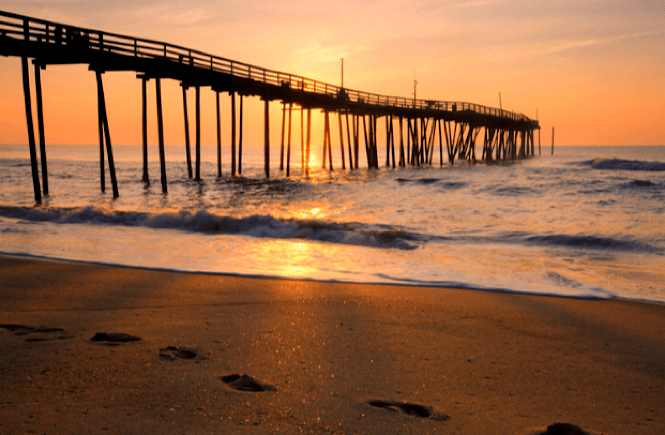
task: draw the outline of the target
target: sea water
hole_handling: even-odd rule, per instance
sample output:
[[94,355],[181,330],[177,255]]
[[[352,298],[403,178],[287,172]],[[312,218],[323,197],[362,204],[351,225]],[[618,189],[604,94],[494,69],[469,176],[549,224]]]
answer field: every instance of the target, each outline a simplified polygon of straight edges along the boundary
[[40,206],[34,202],[28,146],[4,146],[0,147],[0,252],[14,254],[168,270],[347,282],[419,285],[466,288],[588,298],[623,298],[665,302],[665,147],[557,147],[553,156],[548,148],[534,158],[494,163],[445,162],[441,167],[437,149],[432,166],[398,168],[385,167],[385,154],[379,156],[382,168],[343,170],[337,153],[333,171],[323,170],[314,155],[309,176],[303,175],[299,151],[292,156],[290,178],[278,168],[279,151],[273,147],[271,178],[265,179],[262,148],[245,146],[241,177],[230,177],[229,155],[223,155],[223,176],[217,177],[215,147],[203,147],[200,183],[188,177],[184,146],[171,146],[166,149],[168,194],[162,194],[157,150],[150,149],[150,184],[143,183],[141,146],[115,146],[114,151],[120,197],[114,200],[106,168],[106,193],[101,192],[98,146],[48,146],[49,194]]

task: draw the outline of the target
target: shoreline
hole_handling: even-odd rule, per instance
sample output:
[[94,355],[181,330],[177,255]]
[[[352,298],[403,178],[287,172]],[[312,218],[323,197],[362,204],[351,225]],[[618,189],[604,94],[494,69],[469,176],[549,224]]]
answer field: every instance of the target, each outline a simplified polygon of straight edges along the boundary
[[530,296],[536,296],[593,301],[613,300],[660,305],[665,306],[665,301],[647,299],[629,298],[613,295],[608,297],[585,295],[565,295],[567,294],[529,292],[504,288],[491,288],[479,286],[449,285],[444,284],[438,285],[430,283],[388,282],[359,282],[336,280],[328,280],[312,278],[246,274],[222,272],[181,270],[155,267],[126,265],[118,263],[109,263],[90,261],[58,258],[31,254],[19,254],[0,251],[0,257],[13,257],[21,259],[61,263],[67,263],[90,266],[109,267],[133,270],[143,270],[160,273],[170,273],[238,278],[265,280],[280,280],[329,284],[382,286],[391,287],[416,288],[430,288],[446,290],[452,289],[461,291],[484,292]]
[[[665,382],[665,305],[657,303],[618,299],[584,299],[462,289],[291,280],[136,269],[2,254],[0,258],[0,345],[4,352],[0,360],[0,433],[37,431],[51,433],[267,433],[396,433],[519,434],[536,433],[557,422],[576,424],[590,433],[617,434],[659,434],[665,432],[665,406],[662,401]],[[248,374],[260,385],[274,387],[275,391],[241,391],[221,379],[236,374]],[[91,341],[100,332],[126,334],[141,338],[136,342],[116,343]],[[407,414],[404,403],[421,406],[427,412]],[[192,359],[181,357],[186,349],[194,352]]]

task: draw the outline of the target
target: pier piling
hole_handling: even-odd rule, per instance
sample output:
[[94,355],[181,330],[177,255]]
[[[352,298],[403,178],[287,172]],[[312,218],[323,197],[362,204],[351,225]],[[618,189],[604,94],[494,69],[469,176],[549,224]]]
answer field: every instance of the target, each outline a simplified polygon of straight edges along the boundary
[[150,183],[149,175],[148,170],[148,151],[147,128],[147,83],[148,79],[145,75],[141,76],[142,88],[142,142],[143,164],[143,172],[142,181],[149,185]]
[[[98,92],[98,111],[99,121],[103,129],[103,137],[100,136],[100,146],[103,147],[104,140],[106,143],[106,151],[109,168],[109,172],[112,184],[113,196],[115,198],[119,197],[117,181],[113,155],[107,114],[105,100],[102,78],[100,70],[95,70]],[[103,156],[103,150],[102,152],[102,158]],[[103,166],[103,160],[102,163],[102,168]]]
[[156,87],[156,104],[158,128],[158,138],[160,162],[162,192],[167,194],[167,180],[165,159],[163,115],[162,105],[161,82],[160,77],[155,77]]
[[28,136],[32,174],[33,186],[35,201],[39,204],[41,204],[42,200],[41,188],[39,178],[39,171],[37,162],[36,149],[32,111],[31,97],[29,76],[28,61],[26,57],[21,58],[22,63],[23,85]]
[[36,100],[38,121],[38,127],[40,147],[40,154],[42,174],[42,187],[43,195],[47,196],[49,193],[48,174],[45,141],[45,136],[42,93],[41,78],[40,72],[43,67],[33,60],[35,76]]

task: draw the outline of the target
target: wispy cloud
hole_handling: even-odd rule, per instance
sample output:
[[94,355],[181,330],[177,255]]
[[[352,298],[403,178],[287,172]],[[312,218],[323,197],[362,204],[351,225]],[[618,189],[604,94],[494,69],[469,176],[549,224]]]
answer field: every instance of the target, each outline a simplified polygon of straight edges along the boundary
[[296,52],[297,57],[301,59],[306,59],[324,62],[335,61],[345,57],[360,53],[366,50],[368,46],[362,45],[355,45],[323,46],[319,44],[315,44],[302,48]]
[[559,41],[546,44],[532,45],[518,49],[512,50],[506,50],[502,53],[489,54],[480,58],[484,61],[505,60],[555,54],[577,48],[588,47],[619,42],[641,37],[665,34],[665,30],[657,30],[655,31],[636,32],[606,37],[578,39],[577,40]]
[[133,11],[133,15],[141,19],[147,19],[178,26],[185,25],[190,26],[210,19],[210,12],[200,7],[176,6],[169,4],[164,5],[156,5],[143,8]]

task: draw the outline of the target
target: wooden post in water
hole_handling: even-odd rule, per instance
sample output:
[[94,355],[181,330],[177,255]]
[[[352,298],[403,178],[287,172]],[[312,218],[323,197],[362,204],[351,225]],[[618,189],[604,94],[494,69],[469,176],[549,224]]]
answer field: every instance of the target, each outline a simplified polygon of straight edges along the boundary
[[188,172],[188,176],[190,179],[193,178],[192,164],[191,159],[190,138],[189,125],[188,115],[187,98],[187,92],[188,86],[183,82],[181,84],[183,96],[184,127],[185,129],[185,145],[187,166]]
[[293,104],[291,101],[289,104],[288,128],[288,141],[287,146],[286,169],[286,176],[289,177],[290,175],[290,164],[291,150],[292,128],[292,114]]
[[222,178],[222,163],[221,140],[221,119],[220,96],[220,92],[215,90],[216,96],[216,124],[217,130],[216,128],[217,134],[217,174],[218,178]]
[[236,113],[235,92],[230,92],[231,102],[231,149],[231,167],[232,175],[234,178],[237,174],[236,167]]
[[554,155],[554,135],[555,129],[556,128],[552,127],[552,131],[551,148],[551,155]]
[[404,167],[406,162],[405,161],[405,153],[403,135],[403,118],[401,115],[399,118],[399,124],[400,146],[400,152],[399,165],[400,167]]
[[352,115],[353,121],[354,148],[355,162],[355,169],[359,168],[359,127],[360,127],[359,122],[358,115]]
[[349,160],[349,168],[352,169],[354,168],[353,158],[350,129],[348,111],[346,111],[345,114],[346,129],[347,137],[347,141]]
[[148,169],[148,151],[147,128],[147,84],[148,78],[145,76],[141,76],[142,86],[142,140],[143,162],[143,174],[142,181],[148,184],[150,184]]
[[329,127],[329,120],[328,113],[329,112],[325,111],[324,118],[323,146],[322,151],[322,168],[326,167],[327,154],[328,150],[328,142],[327,144],[328,135],[327,135]]
[[201,143],[201,127],[200,104],[200,88],[197,84],[195,87],[195,111],[196,145],[195,156],[196,160],[195,165],[195,181],[201,181],[200,172],[200,165]]
[[[32,115],[32,109],[30,88],[28,62],[26,57],[21,57],[22,65],[23,85],[26,116],[31,164],[33,185],[35,201],[39,204],[41,204],[42,200],[41,188],[39,178],[39,173],[37,161],[35,137],[34,132],[34,127]],[[26,28],[26,32],[28,32],[27,27]]]
[[156,84],[156,103],[157,111],[158,133],[158,138],[160,161],[162,192],[167,194],[167,183],[165,159],[163,124],[163,116],[161,92],[161,81],[159,77],[155,78]]
[[38,126],[40,145],[40,152],[42,175],[42,188],[44,196],[49,194],[47,163],[45,144],[45,131],[44,127],[43,104],[40,70],[43,68],[33,60],[35,72],[36,99],[38,120]]
[[390,118],[390,139],[391,143],[392,163],[392,167],[394,170],[396,166],[395,149],[394,126],[393,120],[393,116],[389,114]]
[[240,94],[240,103],[239,126],[239,130],[238,153],[238,174],[242,176],[242,164],[243,142],[243,132],[244,128],[243,121],[243,96],[244,95]]
[[305,154],[304,127],[304,107],[301,105],[300,109],[301,117],[300,131],[301,135],[301,174],[305,174]]
[[311,110],[309,107],[307,110],[307,126],[306,149],[306,154],[305,161],[306,175],[308,178],[309,174],[310,155],[311,147]]
[[103,124],[104,136],[106,143],[106,150],[109,167],[109,171],[111,179],[114,199],[119,196],[115,169],[112,148],[110,137],[110,132],[105,103],[105,99],[101,71],[95,71],[98,90],[98,110],[100,121]]
[[265,108],[264,109],[264,163],[266,179],[270,177],[270,171],[269,167],[270,161],[270,149],[269,118],[269,100],[265,98],[264,104]]
[[338,117],[339,131],[340,143],[341,157],[342,169],[345,169],[345,154],[344,147],[343,126],[342,114],[340,110],[340,112],[337,112]]
[[285,135],[286,113],[286,102],[282,101],[283,110],[282,111],[282,123],[281,136],[280,159],[280,171],[284,170],[284,155]]
[[331,137],[330,124],[329,117],[329,113],[327,110],[325,113],[326,118],[327,130],[326,134],[327,136],[328,149],[329,159],[329,170],[333,172],[333,161],[332,150]]

